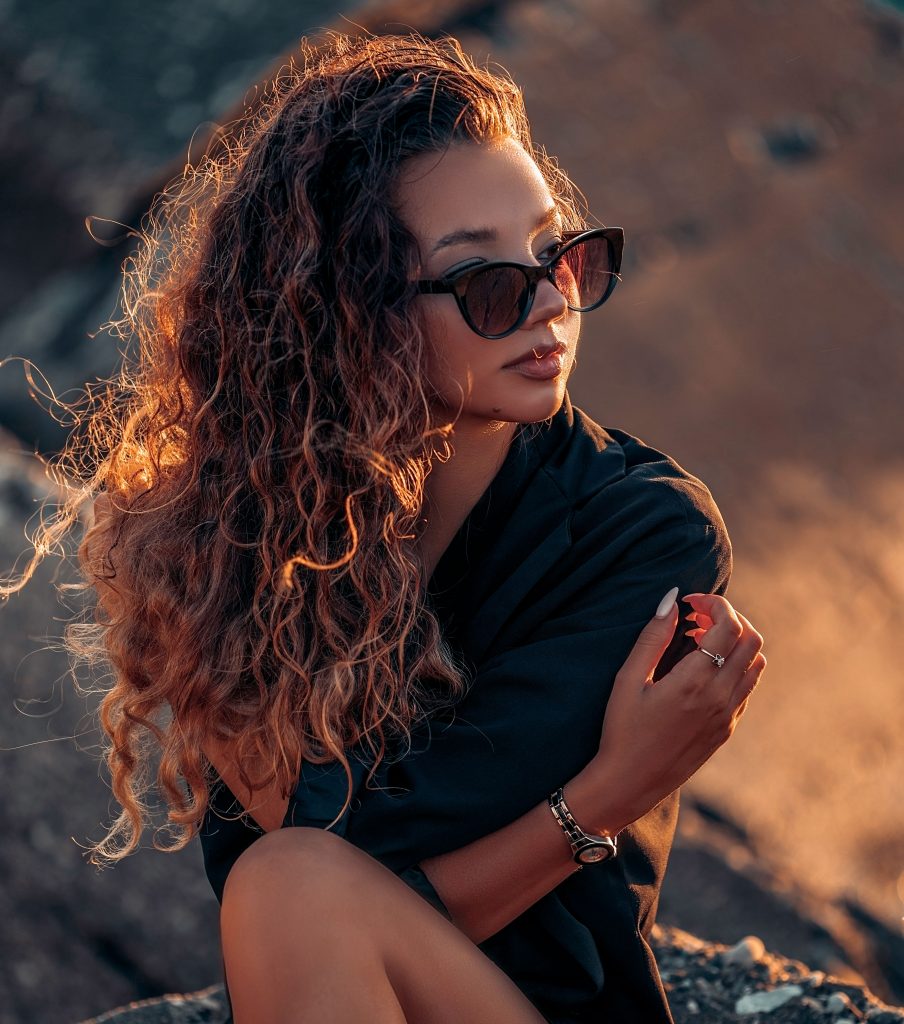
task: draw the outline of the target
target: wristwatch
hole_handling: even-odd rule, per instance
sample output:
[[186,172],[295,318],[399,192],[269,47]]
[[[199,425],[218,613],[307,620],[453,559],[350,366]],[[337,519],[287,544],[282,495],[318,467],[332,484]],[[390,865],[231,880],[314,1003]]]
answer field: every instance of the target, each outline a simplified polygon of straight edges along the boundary
[[578,864],[580,869],[585,865],[608,860],[617,855],[617,838],[613,837],[588,834],[577,824],[564,799],[563,789],[561,787],[548,797],[548,802],[553,815],[563,830],[571,846],[574,861]]

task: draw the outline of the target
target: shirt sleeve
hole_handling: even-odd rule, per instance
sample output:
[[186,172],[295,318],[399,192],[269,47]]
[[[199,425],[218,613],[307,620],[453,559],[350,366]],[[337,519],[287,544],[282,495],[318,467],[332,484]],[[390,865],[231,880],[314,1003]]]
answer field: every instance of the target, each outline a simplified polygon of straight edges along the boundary
[[[432,720],[412,735],[412,753],[383,770],[361,795],[346,836],[397,872],[428,857],[461,847],[517,819],[582,770],[598,750],[606,704],[617,673],[666,591],[678,585],[679,596],[694,592],[725,593],[732,568],[731,545],[718,509],[698,500],[683,501],[679,490],[650,487],[637,501],[608,495],[572,515],[569,554],[530,595],[475,673],[468,694],[449,712]],[[689,625],[682,619],[655,676],[659,678],[696,645],[682,634]],[[371,788],[382,779],[383,790]]]

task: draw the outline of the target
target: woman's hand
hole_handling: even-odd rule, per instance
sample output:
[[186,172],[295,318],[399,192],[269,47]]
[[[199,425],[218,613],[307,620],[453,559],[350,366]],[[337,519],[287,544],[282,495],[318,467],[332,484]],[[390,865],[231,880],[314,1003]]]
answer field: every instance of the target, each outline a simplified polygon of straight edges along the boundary
[[[767,663],[762,653],[763,637],[723,596],[691,593],[683,598],[694,609],[690,617],[697,627],[689,632],[699,645],[658,681],[653,681],[654,670],[674,635],[680,614],[675,601],[662,619],[654,617],[643,630],[625,663],[617,674],[605,714],[599,752],[590,766],[599,773],[616,820],[613,831],[639,818],[687,780],[730,737]],[[721,669],[700,648],[726,657]]]

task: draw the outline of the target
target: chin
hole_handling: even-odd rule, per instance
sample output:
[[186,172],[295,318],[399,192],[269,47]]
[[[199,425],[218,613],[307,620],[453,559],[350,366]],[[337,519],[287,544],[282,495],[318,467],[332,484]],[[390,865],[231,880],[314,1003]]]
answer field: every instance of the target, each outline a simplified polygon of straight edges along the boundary
[[543,389],[537,388],[536,393],[528,396],[521,396],[517,399],[508,396],[496,403],[489,402],[481,406],[480,410],[466,411],[464,415],[479,416],[488,420],[522,423],[540,422],[554,416],[563,405],[565,393],[565,381],[541,382],[556,385],[554,390],[550,388]]
[[541,422],[555,415],[563,405],[568,377],[561,373],[558,377],[543,381],[517,380],[515,389],[510,386],[483,390],[482,394],[473,394],[463,407],[444,395],[432,405],[435,413],[463,426],[468,421],[473,425],[496,422],[525,423]]
[[547,389],[537,388],[536,393],[530,396],[525,396],[518,404],[522,411],[518,418],[518,422],[538,422],[553,416],[559,411],[564,401],[567,380],[562,374],[560,377],[545,383],[554,386]]

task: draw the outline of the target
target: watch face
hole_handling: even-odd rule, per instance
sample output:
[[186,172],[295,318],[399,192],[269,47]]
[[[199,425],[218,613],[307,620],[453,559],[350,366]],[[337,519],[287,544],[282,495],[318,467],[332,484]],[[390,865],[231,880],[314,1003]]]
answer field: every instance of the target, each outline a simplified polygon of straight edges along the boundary
[[612,852],[611,847],[601,845],[587,848],[579,853],[579,858],[582,863],[593,863],[605,860],[611,856]]

